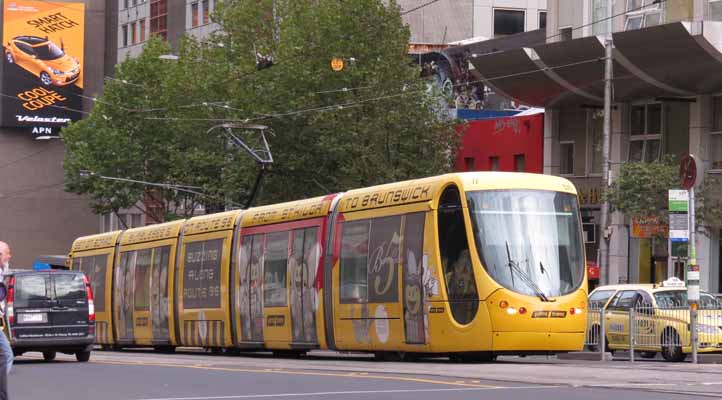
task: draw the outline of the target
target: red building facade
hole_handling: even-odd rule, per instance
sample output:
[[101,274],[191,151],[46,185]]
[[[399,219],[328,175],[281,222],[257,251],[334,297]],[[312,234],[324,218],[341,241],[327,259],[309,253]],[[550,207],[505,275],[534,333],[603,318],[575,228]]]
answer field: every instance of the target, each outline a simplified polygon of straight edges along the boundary
[[456,171],[498,171],[543,173],[543,147],[544,115],[540,113],[531,115],[495,118],[470,121],[458,128],[462,134],[462,140],[455,167]]

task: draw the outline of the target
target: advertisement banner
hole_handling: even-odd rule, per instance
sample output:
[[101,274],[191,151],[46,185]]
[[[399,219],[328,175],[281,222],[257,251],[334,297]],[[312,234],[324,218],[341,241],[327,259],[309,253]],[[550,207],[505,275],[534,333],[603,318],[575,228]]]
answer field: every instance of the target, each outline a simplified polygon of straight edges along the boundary
[[42,1],[16,0],[4,2],[3,35],[4,54],[2,112],[0,124],[5,127],[27,127],[37,136],[57,136],[60,129],[69,122],[80,119],[82,106],[84,42],[84,17],[85,5],[81,3],[57,3]]

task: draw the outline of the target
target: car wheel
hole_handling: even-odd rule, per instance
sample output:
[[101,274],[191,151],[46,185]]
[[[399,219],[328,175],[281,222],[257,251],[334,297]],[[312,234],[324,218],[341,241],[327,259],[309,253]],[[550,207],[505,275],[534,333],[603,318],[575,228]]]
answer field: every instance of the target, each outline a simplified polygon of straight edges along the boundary
[[674,362],[681,362],[686,358],[686,354],[682,350],[681,343],[678,333],[673,329],[666,329],[662,336],[662,354],[663,358],[667,361]]
[[77,361],[80,362],[85,362],[89,361],[91,353],[90,351],[80,351],[75,353]]
[[6,50],[5,57],[6,59],[10,64],[14,64],[14,57],[11,52],[7,51]]
[[49,362],[54,360],[56,357],[56,352],[54,351],[45,351],[42,353],[45,361]]
[[40,77],[41,82],[45,85],[49,87],[52,83],[52,79],[49,74],[45,72],[41,72]]

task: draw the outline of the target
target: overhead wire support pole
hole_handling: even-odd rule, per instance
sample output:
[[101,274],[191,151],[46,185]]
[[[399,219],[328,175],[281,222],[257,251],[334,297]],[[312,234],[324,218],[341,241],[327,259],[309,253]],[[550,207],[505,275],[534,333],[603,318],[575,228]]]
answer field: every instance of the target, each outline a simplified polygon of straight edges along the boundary
[[[609,155],[610,151],[611,133],[612,92],[613,66],[612,56],[613,52],[613,17],[606,20],[607,30],[605,37],[605,73],[603,136],[602,163],[602,189],[603,197],[601,209],[601,222],[600,226],[602,234],[602,239],[600,242],[600,262],[601,284],[610,284],[609,245],[611,233],[608,228],[609,224],[609,203],[606,196],[610,182],[610,159]],[[607,9],[609,15],[613,15],[613,0],[607,0]]]

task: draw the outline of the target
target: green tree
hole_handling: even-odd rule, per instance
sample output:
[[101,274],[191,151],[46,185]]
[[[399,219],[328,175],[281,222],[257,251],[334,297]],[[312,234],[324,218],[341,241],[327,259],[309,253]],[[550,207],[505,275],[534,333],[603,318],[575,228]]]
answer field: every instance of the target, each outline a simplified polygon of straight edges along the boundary
[[[668,224],[668,189],[681,189],[681,184],[679,176],[679,162],[675,156],[667,155],[662,160],[653,162],[629,162],[622,165],[619,176],[614,182],[607,193],[607,198],[612,208],[626,214],[630,217],[644,218],[649,217],[655,217],[662,223]],[[696,204],[696,222],[700,232],[707,233],[710,222],[722,220],[722,192],[719,178],[711,174],[706,174],[701,186],[695,190]]]
[[[117,81],[110,81],[89,118],[68,127],[62,135],[68,146],[66,173],[68,191],[89,194],[96,210],[102,213],[133,205],[145,191],[142,186],[94,179],[80,180],[77,172],[85,168],[105,175],[200,186],[207,197],[190,197],[167,189],[157,193],[168,205],[180,200],[217,206],[223,197],[244,204],[260,168],[243,150],[227,148],[221,129],[207,130],[222,122],[264,124],[273,134],[268,137],[274,163],[267,173],[258,203],[268,203],[314,196],[358,187],[449,172],[458,144],[458,135],[451,121],[440,117],[434,110],[434,99],[407,54],[409,31],[402,21],[395,0],[386,5],[380,0],[350,0],[342,2],[327,0],[237,0],[219,3],[213,18],[222,28],[202,43],[186,37],[178,46],[178,62],[158,59],[172,50],[158,39],[149,42],[141,56],[118,65]],[[329,64],[333,56],[343,58],[347,66],[340,72],[331,71]],[[259,147],[257,134],[242,136],[253,147]],[[168,215],[178,211],[168,207]]]

